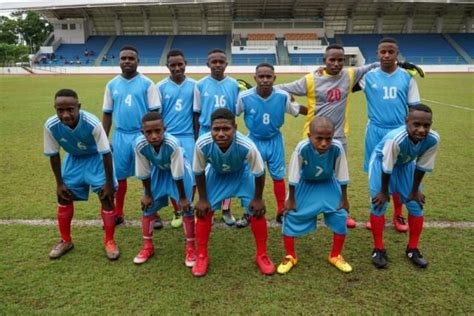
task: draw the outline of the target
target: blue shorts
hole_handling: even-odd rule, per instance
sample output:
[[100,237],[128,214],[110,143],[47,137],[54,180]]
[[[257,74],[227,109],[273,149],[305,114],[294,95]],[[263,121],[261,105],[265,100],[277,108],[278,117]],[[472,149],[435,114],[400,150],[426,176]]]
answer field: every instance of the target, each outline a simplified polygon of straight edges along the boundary
[[174,136],[178,139],[179,139],[182,149],[183,147],[184,155],[185,159],[192,165],[194,152],[195,142],[194,136],[192,135],[172,135]]
[[221,208],[221,202],[225,199],[235,197],[241,198],[241,206],[245,209],[247,214],[253,214],[249,209],[250,201],[254,198],[255,188],[255,177],[249,170],[248,165],[238,171],[230,173],[219,173],[209,164],[206,169],[206,186],[209,203],[213,212]]
[[[416,166],[414,161],[410,163],[401,165],[395,165],[391,175],[389,187],[389,194],[391,195],[395,192],[399,193],[401,201],[407,208],[410,215],[417,216],[423,216],[423,210],[421,206],[418,202],[412,201],[407,202],[407,196],[411,193],[413,185],[414,174]],[[381,158],[373,154],[369,166],[369,186],[371,199],[377,194],[381,190],[382,162]],[[371,213],[378,216],[384,215],[388,205],[386,202],[381,211],[375,209],[373,204],[371,202]],[[420,185],[419,191],[422,192],[422,186]]]
[[[88,200],[89,193],[90,189],[97,194],[105,184],[106,180],[104,166],[101,154],[96,154],[80,156],[77,156],[66,154],[62,168],[62,178],[65,185],[73,194],[73,200],[84,201]],[[117,188],[117,181],[114,175],[114,184]]]
[[114,165],[116,175],[118,180],[124,180],[129,177],[135,175],[135,142],[138,137],[142,135],[141,132],[131,133],[125,133],[119,130],[115,129],[113,133],[112,140],[112,145]]
[[347,235],[347,229],[346,222],[348,214],[344,209],[337,210],[341,201],[342,194],[340,185],[334,176],[330,179],[318,181],[309,181],[301,180],[295,188],[295,193],[296,211],[291,210],[287,213],[283,222],[282,231],[284,235],[296,237],[304,235],[316,229],[317,225],[317,217],[320,213],[324,214],[324,223],[334,232],[341,235]]
[[374,124],[369,123],[366,128],[365,137],[365,144],[364,167],[364,172],[368,172],[370,160],[372,153],[379,142],[392,130],[396,128],[385,128],[379,127]]
[[268,170],[273,180],[280,180],[284,178],[285,174],[285,153],[283,139],[281,133],[279,133],[273,137],[269,139],[260,139],[256,138],[250,134],[249,138],[253,140],[257,148],[261,154],[263,161],[267,163]]
[[[149,216],[155,213],[164,207],[168,206],[169,197],[173,198],[175,201],[179,201],[179,194],[176,183],[171,174],[171,170],[164,170],[152,165],[151,174],[151,189],[154,200],[153,205],[148,209],[143,212],[144,216]],[[192,202],[193,174],[189,163],[185,162],[185,172],[183,180],[185,190],[185,194],[191,204]],[[192,212],[187,212],[190,214],[185,214],[186,216],[193,215]]]

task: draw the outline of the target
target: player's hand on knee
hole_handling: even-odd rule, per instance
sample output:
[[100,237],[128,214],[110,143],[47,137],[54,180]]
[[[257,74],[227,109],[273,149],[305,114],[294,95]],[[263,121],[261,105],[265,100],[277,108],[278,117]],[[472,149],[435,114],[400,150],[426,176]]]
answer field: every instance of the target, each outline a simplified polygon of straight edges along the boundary
[[340,203],[337,209],[338,210],[344,209],[348,212],[350,207],[349,202],[347,198],[345,199],[341,199]]
[[390,196],[387,194],[382,192],[378,192],[372,199],[372,203],[374,204],[375,208],[375,209],[380,211],[383,209],[384,205],[390,201]]
[[61,201],[71,202],[73,198],[73,196],[72,192],[68,189],[64,183],[57,185],[57,191],[58,201],[63,200]]
[[258,218],[259,218],[265,215],[266,211],[266,208],[265,203],[263,199],[253,199],[250,203],[249,205],[249,209],[253,212],[255,217]]
[[421,192],[417,191],[419,192],[414,192],[410,193],[410,194],[407,198],[407,202],[410,201],[415,201],[419,203],[422,209],[425,203],[425,195]]
[[190,208],[190,203],[187,198],[180,198],[178,202],[180,209],[185,213],[189,211],[191,207]]
[[296,208],[296,204],[295,200],[288,199],[285,201],[284,208],[285,210],[286,208],[286,212],[292,211],[296,212],[297,211]]
[[207,199],[199,199],[194,209],[197,217],[203,219],[207,218],[206,217],[207,212],[210,211],[210,205]]
[[149,195],[146,194],[142,196],[141,201],[141,209],[144,211],[148,209],[152,206],[153,202],[153,197]]

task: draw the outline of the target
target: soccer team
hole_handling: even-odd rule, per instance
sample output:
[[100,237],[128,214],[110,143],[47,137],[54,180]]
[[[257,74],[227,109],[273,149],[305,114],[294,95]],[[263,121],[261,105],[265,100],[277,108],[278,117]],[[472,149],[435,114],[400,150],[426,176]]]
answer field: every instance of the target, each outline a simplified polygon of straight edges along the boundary
[[[214,212],[221,209],[225,224],[241,227],[250,225],[256,244],[256,262],[262,274],[288,273],[298,261],[295,249],[295,238],[316,230],[318,214],[323,213],[325,223],[333,232],[333,245],[327,261],[343,272],[351,272],[352,268],[341,255],[348,228],[357,225],[349,215],[347,188],[349,182],[346,134],[348,130],[347,118],[352,91],[363,90],[366,96],[368,109],[368,123],[366,131],[364,170],[369,174],[370,220],[366,227],[372,231],[374,242],[372,261],[376,268],[387,267],[387,256],[383,241],[386,208],[392,194],[394,202],[394,225],[398,231],[410,231],[406,255],[418,267],[425,268],[429,264],[417,248],[423,225],[425,199],[421,185],[424,174],[432,171],[440,136],[431,129],[432,111],[428,106],[421,104],[418,89],[412,73],[400,67],[396,60],[400,50],[395,39],[385,38],[379,42],[377,52],[380,62],[365,66],[344,68],[344,48],[338,45],[328,45],[323,61],[326,66],[291,83],[274,86],[275,76],[274,66],[266,63],[257,65],[255,75],[256,86],[243,89],[239,82],[226,75],[227,59],[224,51],[216,49],[209,52],[207,63],[211,73],[197,82],[185,75],[186,59],[181,50],[171,50],[166,57],[170,75],[155,86],[151,80],[138,72],[139,54],[133,46],[124,46],[118,58],[122,72],[107,84],[104,95],[102,124],[94,115],[81,109],[78,96],[73,90],[63,89],[57,92],[54,99],[56,114],[48,119],[44,127],[44,154],[49,157],[57,185],[57,216],[61,239],[50,252],[50,259],[59,258],[73,248],[71,226],[75,200],[87,200],[90,188],[99,195],[105,236],[104,245],[107,258],[115,261],[121,254],[114,238],[115,226],[124,223],[124,202],[127,189],[127,178],[135,175],[143,183],[143,195],[141,199],[143,246],[133,261],[137,264],[145,263],[154,253],[153,230],[163,227],[158,211],[171,201],[174,208],[172,227],[183,226],[185,237],[185,264],[195,276],[205,276],[209,264],[208,243]],[[277,270],[267,254],[267,225],[263,190],[265,183],[265,162],[271,177],[278,208],[276,220],[282,224],[283,242],[286,253]],[[284,180],[286,171],[283,136],[280,129],[284,123],[285,113],[307,115],[303,137],[292,153],[288,169],[288,194]],[[230,198],[239,198],[245,213],[237,222],[230,209]],[[246,137],[237,130],[235,116],[242,114],[249,133]],[[296,103],[291,94],[307,97],[307,107]],[[408,226],[401,212],[403,203],[408,210]],[[67,154],[62,165],[59,152],[62,147]],[[107,138],[114,125],[111,144]],[[193,207],[196,188],[199,196]]]

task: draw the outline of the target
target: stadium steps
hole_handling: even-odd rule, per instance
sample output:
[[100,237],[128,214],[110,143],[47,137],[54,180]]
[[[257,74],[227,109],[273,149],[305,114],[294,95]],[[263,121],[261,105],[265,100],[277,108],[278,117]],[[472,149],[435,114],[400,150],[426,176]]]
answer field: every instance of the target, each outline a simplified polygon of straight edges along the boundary
[[159,64],[162,66],[165,66],[167,62],[166,56],[171,49],[174,40],[174,36],[173,35],[169,35],[167,39],[164,47],[162,55],[161,55]]
[[115,41],[117,37],[118,36],[111,36],[103,48],[98,55],[98,56],[95,61],[94,66],[99,66],[101,65],[103,56],[106,54]]
[[465,50],[448,34],[444,33],[442,35],[449,43],[458,53],[461,57],[463,57],[466,62],[470,64],[473,64],[474,62],[473,60]]
[[278,64],[281,65],[288,65],[290,64],[290,60],[287,47],[284,46],[284,38],[279,38],[277,39],[278,43],[277,46],[277,50]]
[[227,35],[226,38],[226,52],[227,60],[229,64],[232,64],[232,39],[231,35]]

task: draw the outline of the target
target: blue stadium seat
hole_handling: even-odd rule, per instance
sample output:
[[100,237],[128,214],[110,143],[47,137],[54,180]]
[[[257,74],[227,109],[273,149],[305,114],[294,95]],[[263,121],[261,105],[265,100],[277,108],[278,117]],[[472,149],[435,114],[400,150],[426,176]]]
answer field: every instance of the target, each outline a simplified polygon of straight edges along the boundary
[[207,55],[209,51],[215,48],[219,48],[226,52],[226,45],[227,35],[179,35],[175,36],[172,44],[171,49],[179,49],[183,51],[187,59],[188,65],[205,65],[207,60]]
[[276,64],[276,55],[274,54],[232,54],[232,64],[235,65],[256,65],[263,62],[268,63],[274,65]]
[[290,64],[291,65],[310,65],[323,64],[323,54],[289,54]]
[[453,34],[449,34],[466,52],[471,58],[474,58],[474,33],[457,33]]
[[[107,56],[107,61],[102,61],[101,65],[118,65],[118,60],[119,52],[122,47],[126,45],[131,45],[135,47],[139,51],[140,63],[142,65],[159,65],[160,59],[164,49],[167,40],[167,36],[118,36],[106,54]],[[112,61],[112,55],[115,58]]]
[[[56,60],[48,64],[58,66],[90,66],[94,65],[95,59],[101,51],[107,42],[110,36],[90,36],[84,44],[62,44],[55,50]],[[84,53],[87,48],[88,51],[92,50],[95,54],[92,56],[88,56],[86,57]],[[80,64],[76,62],[80,59]]]
[[361,51],[366,61],[366,63],[370,63],[378,61],[378,59],[376,56],[376,52],[380,39],[382,39],[382,35],[378,34],[342,34],[340,36],[343,42],[343,46],[357,46]]

